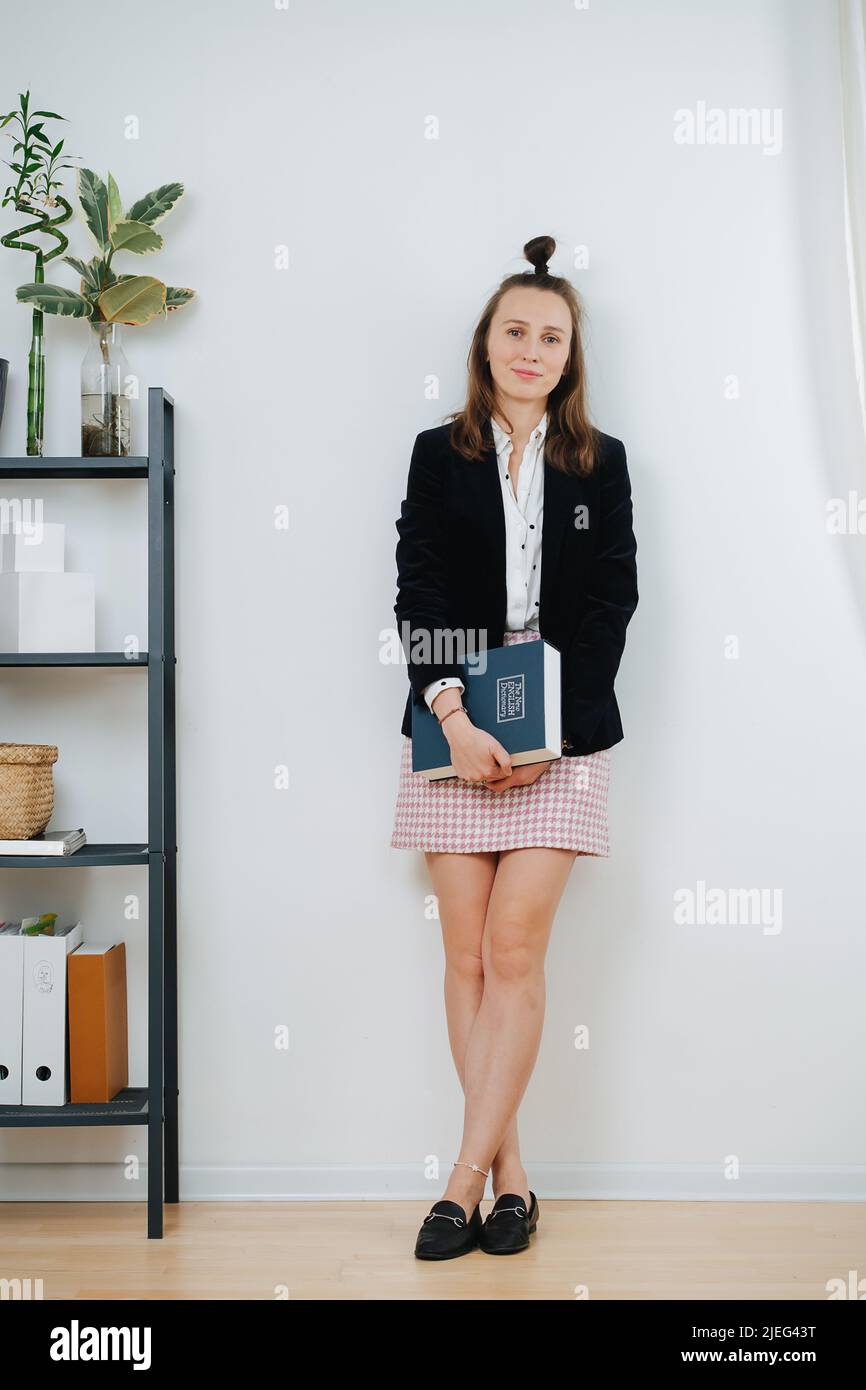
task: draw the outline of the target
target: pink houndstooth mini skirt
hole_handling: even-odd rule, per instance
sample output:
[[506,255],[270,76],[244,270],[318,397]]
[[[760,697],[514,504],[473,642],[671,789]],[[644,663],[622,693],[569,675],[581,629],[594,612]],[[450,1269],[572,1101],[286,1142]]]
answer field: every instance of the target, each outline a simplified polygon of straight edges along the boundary
[[[554,760],[534,783],[495,793],[482,784],[472,784],[454,777],[432,782],[421,772],[413,773],[411,737],[403,738],[391,847],[439,852],[482,852],[541,846],[570,849],[586,855],[609,857],[607,809],[611,749],[606,749],[584,756],[564,756]],[[535,628],[504,632],[504,644],[541,638]]]

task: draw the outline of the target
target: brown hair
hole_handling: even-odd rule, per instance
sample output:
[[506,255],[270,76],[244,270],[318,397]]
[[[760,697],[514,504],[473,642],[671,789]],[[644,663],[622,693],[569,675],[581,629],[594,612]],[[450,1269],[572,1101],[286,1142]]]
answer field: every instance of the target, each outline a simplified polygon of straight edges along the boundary
[[545,440],[545,459],[561,471],[585,477],[593,470],[596,453],[596,431],[588,416],[585,366],[581,332],[584,315],[578,295],[570,281],[549,272],[547,265],[557,246],[551,236],[539,236],[526,243],[522,252],[536,269],[507,276],[485,305],[475,330],[467,359],[468,375],[466,403],[461,411],[452,413],[451,443],[466,459],[480,459],[491,443],[490,417],[496,407],[495,389],[486,355],[486,341],[492,318],[503,295],[512,287],[527,287],[553,291],[563,299],[571,316],[572,332],[569,356],[563,376],[547,399],[548,423]]

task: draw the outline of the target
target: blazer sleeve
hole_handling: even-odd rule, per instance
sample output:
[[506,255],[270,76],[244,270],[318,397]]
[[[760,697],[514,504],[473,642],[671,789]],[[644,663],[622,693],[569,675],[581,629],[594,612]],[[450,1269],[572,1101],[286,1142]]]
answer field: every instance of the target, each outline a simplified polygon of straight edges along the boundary
[[586,611],[567,649],[563,673],[564,701],[571,727],[582,739],[591,739],[603,716],[613,694],[614,683],[625,644],[626,628],[638,604],[636,554],[630,481],[625,448],[621,441],[616,440],[614,449],[604,462],[600,490],[600,540],[588,581]]
[[398,595],[394,610],[398,621],[400,638],[407,658],[409,677],[414,703],[422,704],[424,689],[437,679],[463,676],[460,663],[434,660],[443,653],[440,634],[449,628],[447,605],[447,539],[445,531],[442,465],[430,445],[420,434],[416,439],[410,462],[406,496],[401,505],[401,514],[396,523],[399,538],[396,549],[398,577]]

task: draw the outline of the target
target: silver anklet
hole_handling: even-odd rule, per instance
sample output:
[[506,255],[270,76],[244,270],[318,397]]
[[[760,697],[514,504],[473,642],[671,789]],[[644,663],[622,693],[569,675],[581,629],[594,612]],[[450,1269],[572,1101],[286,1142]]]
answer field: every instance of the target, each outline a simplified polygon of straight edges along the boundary
[[457,1160],[459,1161],[454,1161],[455,1165],[459,1163],[463,1166],[466,1166],[478,1173],[483,1173],[485,1177],[490,1174],[473,1163],[466,1164],[465,1162]]

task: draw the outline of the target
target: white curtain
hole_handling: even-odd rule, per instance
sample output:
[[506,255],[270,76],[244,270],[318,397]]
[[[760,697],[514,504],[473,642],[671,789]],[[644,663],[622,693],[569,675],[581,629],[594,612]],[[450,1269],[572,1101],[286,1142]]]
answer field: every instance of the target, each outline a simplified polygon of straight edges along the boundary
[[866,356],[866,0],[839,0],[846,240],[855,365],[863,423],[866,432],[866,372],[863,367]]

